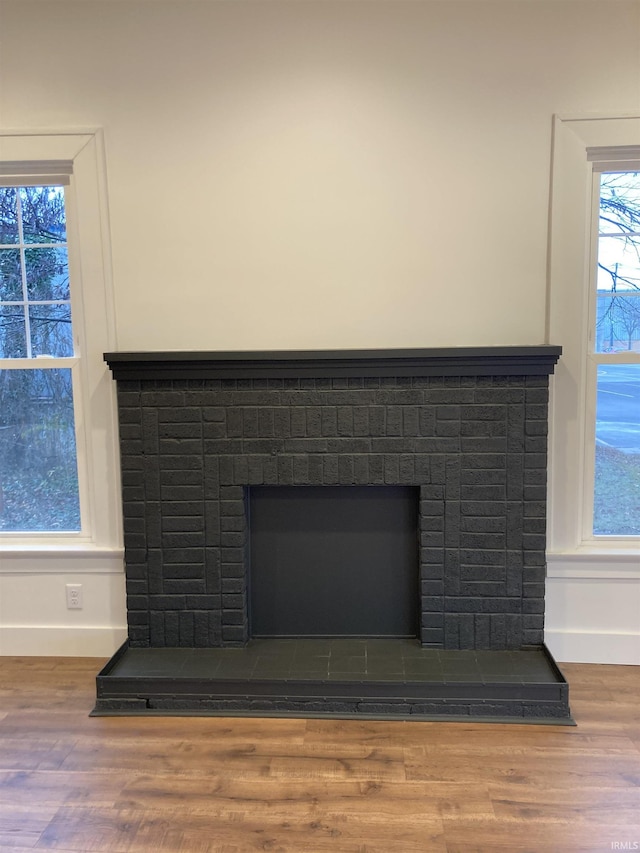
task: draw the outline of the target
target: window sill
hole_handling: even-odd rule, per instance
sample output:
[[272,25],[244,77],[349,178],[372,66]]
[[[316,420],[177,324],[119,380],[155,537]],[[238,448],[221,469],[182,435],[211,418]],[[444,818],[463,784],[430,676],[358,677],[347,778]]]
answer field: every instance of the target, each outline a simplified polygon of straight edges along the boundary
[[619,579],[623,580],[640,579],[640,543],[630,543],[628,548],[614,548],[609,545],[597,546],[582,546],[571,551],[563,552],[555,552],[551,551],[547,553],[547,578],[587,578],[596,579],[600,578],[608,580]]
[[32,542],[22,545],[15,543],[0,543],[0,574],[47,573],[67,574],[72,573],[122,573],[124,569],[124,550],[120,547],[93,546],[89,543],[67,544],[44,543],[37,545]]

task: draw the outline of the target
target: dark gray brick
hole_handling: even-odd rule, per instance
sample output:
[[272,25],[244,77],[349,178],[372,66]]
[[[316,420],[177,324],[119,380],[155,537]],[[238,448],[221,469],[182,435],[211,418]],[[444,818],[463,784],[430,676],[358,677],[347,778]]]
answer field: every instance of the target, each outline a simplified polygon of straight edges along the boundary
[[368,407],[362,406],[356,406],[352,408],[353,416],[353,436],[369,436],[369,411]]
[[290,430],[291,437],[302,437],[306,435],[306,418],[305,409],[302,407],[296,407],[291,409]]
[[222,622],[223,626],[235,626],[244,625],[246,618],[243,610],[232,610],[228,609],[222,612]]
[[340,406],[337,410],[337,434],[341,436],[346,436],[348,437],[354,435],[354,423],[353,408],[350,406]]
[[[323,409],[320,407],[310,407],[306,409],[306,435],[310,437],[319,437],[323,435],[323,424],[322,417]],[[330,434],[335,435],[335,430]]]
[[[421,562],[420,569],[420,574],[421,580],[425,580],[442,579],[444,575],[443,564],[442,562],[429,563]],[[424,543],[423,547],[428,548],[438,548],[438,546],[433,544]]]
[[[195,423],[169,422],[160,424],[155,427],[152,437],[154,446],[158,437],[164,439],[168,438],[183,439],[195,438],[200,439],[202,436],[202,425],[199,421]],[[154,452],[154,449],[148,449],[145,441],[145,452]]]
[[180,486],[184,485],[197,486],[201,486],[203,482],[203,474],[201,470],[179,469],[166,471],[160,470],[160,484],[161,488],[165,486]]
[[145,391],[140,394],[140,402],[143,407],[148,408],[164,407],[173,408],[178,408],[183,406],[184,402],[184,396],[182,392],[176,391]]
[[445,613],[444,636],[445,649],[460,649],[459,626],[459,619],[457,614],[453,613]]
[[[227,419],[227,409],[221,406],[205,406],[200,409],[193,409],[185,408],[183,412],[199,412],[204,422],[219,422],[224,424]],[[184,420],[196,420],[198,417],[193,416],[189,418],[185,417]]]
[[274,436],[280,438],[286,438],[291,436],[291,413],[289,409],[281,407],[274,410]]
[[388,484],[397,484],[399,481],[399,457],[394,454],[386,454],[384,458],[384,481]]
[[442,629],[444,625],[444,614],[440,613],[423,613],[421,620],[421,624],[422,628]]
[[505,578],[505,568],[501,566],[473,565],[464,564],[460,566],[460,576],[463,581],[497,581],[502,582]]
[[492,614],[490,620],[490,636],[491,648],[496,649],[504,649],[506,645],[506,614],[498,613],[496,614]]
[[422,530],[420,536],[420,546],[424,548],[444,548],[444,533],[440,531],[434,531]]
[[339,482],[344,485],[352,484],[355,482],[354,461],[352,456],[343,454],[338,457],[338,472]]
[[194,579],[181,579],[177,580],[169,579],[165,579],[164,584],[164,593],[167,595],[195,595],[204,594],[206,590],[204,580]]
[[309,470],[308,457],[297,455],[293,457],[293,483],[297,485],[304,485],[309,483]]
[[419,422],[418,427],[419,435],[426,437],[433,436],[435,435],[436,418],[436,411],[434,406],[420,406],[418,409],[418,416]]
[[[421,645],[425,648],[443,648],[444,644],[443,639],[444,633],[443,629],[433,629],[426,628],[421,629],[420,640]],[[418,706],[412,704],[412,709],[411,713],[420,713],[420,711],[413,710]]]
[[198,485],[167,485],[160,488],[160,498],[162,501],[177,502],[189,502],[201,500],[204,498],[202,486]]
[[369,410],[369,428],[371,436],[384,436],[386,433],[386,411],[384,407],[378,406],[372,406]]
[[[329,452],[329,447],[331,440],[324,438],[292,438],[284,441],[284,452],[293,454],[297,453],[301,454],[306,453],[325,453]],[[338,448],[341,446],[334,441],[334,447]]]
[[245,566],[239,562],[234,563],[221,563],[221,579],[238,578],[244,578],[246,574]]
[[461,438],[461,450],[463,454],[470,453],[476,454],[481,453],[495,453],[502,454],[506,452],[507,448],[507,442],[506,437],[485,437]]
[[179,614],[176,612],[166,612],[164,615],[164,627],[165,645],[171,647],[178,647],[180,642],[179,633]]
[[323,458],[323,467],[324,471],[323,476],[325,485],[336,485],[339,483],[338,462],[339,456],[332,454]]
[[245,511],[243,502],[239,500],[224,500],[220,501],[221,516],[243,516]]
[[203,458],[201,453],[189,455],[173,455],[163,454],[158,460],[158,467],[161,472],[173,470],[201,470],[203,463]]
[[489,549],[504,549],[506,545],[506,536],[502,533],[463,533],[460,534],[460,547],[466,549],[478,549],[482,550]]
[[386,436],[393,437],[398,436],[402,436],[403,432],[402,425],[403,427],[402,409],[396,406],[389,406],[386,408],[385,419],[386,426],[385,431]]
[[445,597],[444,607],[446,612],[465,612],[478,613],[499,614],[503,616],[508,613],[520,613],[521,605],[520,599],[514,598],[481,598],[458,596],[460,597]]
[[489,614],[477,614],[474,614],[475,648],[482,650],[487,650],[491,649],[491,618]]
[[506,519],[504,516],[496,517],[489,517],[461,516],[460,525],[462,531],[472,533],[504,533],[506,530]]
[[205,535],[203,530],[196,532],[186,532],[163,533],[161,537],[162,549],[189,548],[195,546],[205,546]]
[[469,582],[461,582],[457,594],[462,596],[485,597],[491,596],[496,597],[501,597],[506,595],[505,583],[498,581],[471,581]]
[[353,455],[354,469],[354,482],[357,484],[366,485],[370,483],[369,464],[369,456],[364,454]]
[[180,594],[174,594],[172,595],[159,595],[151,596],[149,600],[150,609],[156,611],[176,611],[185,609],[186,601],[185,596]]
[[258,409],[254,407],[247,407],[242,409],[243,423],[243,437],[248,438],[258,438],[260,435],[258,421]]
[[[308,482],[312,485],[322,485],[324,482],[324,472],[323,457],[320,455],[308,455]],[[265,484],[267,481],[265,478]]]
[[[435,435],[438,437],[459,437],[461,426],[460,421],[454,420],[440,420],[436,422]],[[451,452],[453,452],[453,446],[452,444]]]
[[463,515],[468,515],[478,517],[486,516],[491,517],[504,517],[505,511],[505,503],[497,501],[461,501],[461,511]]
[[506,491],[504,485],[462,485],[460,492],[461,499],[467,501],[501,501],[506,499]]
[[[543,599],[545,590],[545,586],[544,582],[533,582],[524,580],[522,586],[522,593],[524,598],[534,598]],[[525,577],[528,576],[531,570],[527,569]]]
[[172,439],[167,438],[159,440],[159,448],[158,452],[163,455],[185,455],[202,454],[203,450],[203,442],[199,439]]
[[539,550],[528,550],[523,553],[525,568],[534,567],[544,567],[546,564],[545,551]]
[[505,437],[507,434],[507,425],[502,421],[462,421],[460,433],[464,438],[473,437],[477,438],[488,437]]
[[506,562],[505,554],[504,550],[478,549],[460,548],[460,560],[461,564],[500,566],[505,566]]

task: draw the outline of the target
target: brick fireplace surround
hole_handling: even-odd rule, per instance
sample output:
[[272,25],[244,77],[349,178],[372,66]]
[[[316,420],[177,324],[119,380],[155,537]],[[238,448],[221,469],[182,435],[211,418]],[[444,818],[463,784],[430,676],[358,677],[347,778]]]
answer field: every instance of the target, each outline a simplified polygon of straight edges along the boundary
[[419,487],[418,644],[432,650],[502,651],[543,648],[544,613],[548,381],[562,348],[555,346],[530,346],[369,351],[108,353],[105,357],[117,382],[123,492],[129,649],[244,647],[250,639],[247,491],[251,486],[288,486],[393,485]]

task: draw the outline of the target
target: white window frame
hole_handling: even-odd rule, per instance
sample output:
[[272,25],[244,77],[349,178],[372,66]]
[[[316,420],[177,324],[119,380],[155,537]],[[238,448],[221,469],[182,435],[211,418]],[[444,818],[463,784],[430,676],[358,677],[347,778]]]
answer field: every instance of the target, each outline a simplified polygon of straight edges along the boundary
[[554,124],[551,199],[547,340],[563,346],[563,354],[552,382],[551,409],[548,541],[548,576],[553,577],[640,577],[640,537],[592,536],[596,388],[594,376],[598,363],[640,362],[640,354],[592,354],[591,348],[597,245],[597,208],[600,203],[596,171],[635,170],[640,162],[640,114],[604,117],[555,117]]
[[[3,183],[18,186],[23,182],[55,183],[58,176],[69,175],[65,191],[75,355],[71,358],[48,359],[45,366],[71,368],[74,394],[82,528],[78,533],[33,532],[0,532],[0,573],[51,572],[123,571],[122,523],[116,402],[114,384],[102,353],[116,349],[115,316],[111,277],[104,145],[101,129],[66,132],[36,131],[0,131],[0,173]],[[35,359],[11,359],[10,369],[35,366]]]

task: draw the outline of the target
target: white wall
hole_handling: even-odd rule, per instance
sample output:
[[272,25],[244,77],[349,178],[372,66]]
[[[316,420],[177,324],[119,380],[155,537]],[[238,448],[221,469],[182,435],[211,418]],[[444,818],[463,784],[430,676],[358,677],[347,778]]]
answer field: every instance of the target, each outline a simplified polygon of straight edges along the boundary
[[[549,187],[552,114],[640,110],[640,5],[636,2],[513,1],[503,2],[335,2],[331,0],[232,2],[74,2],[6,0],[0,4],[0,127],[23,128],[105,128],[118,348],[123,350],[304,348],[532,344],[545,342]],[[12,598],[17,620],[32,618],[18,593],[18,576],[0,588]],[[69,618],[56,591],[52,606],[61,619]],[[97,620],[111,618],[104,607]]]

